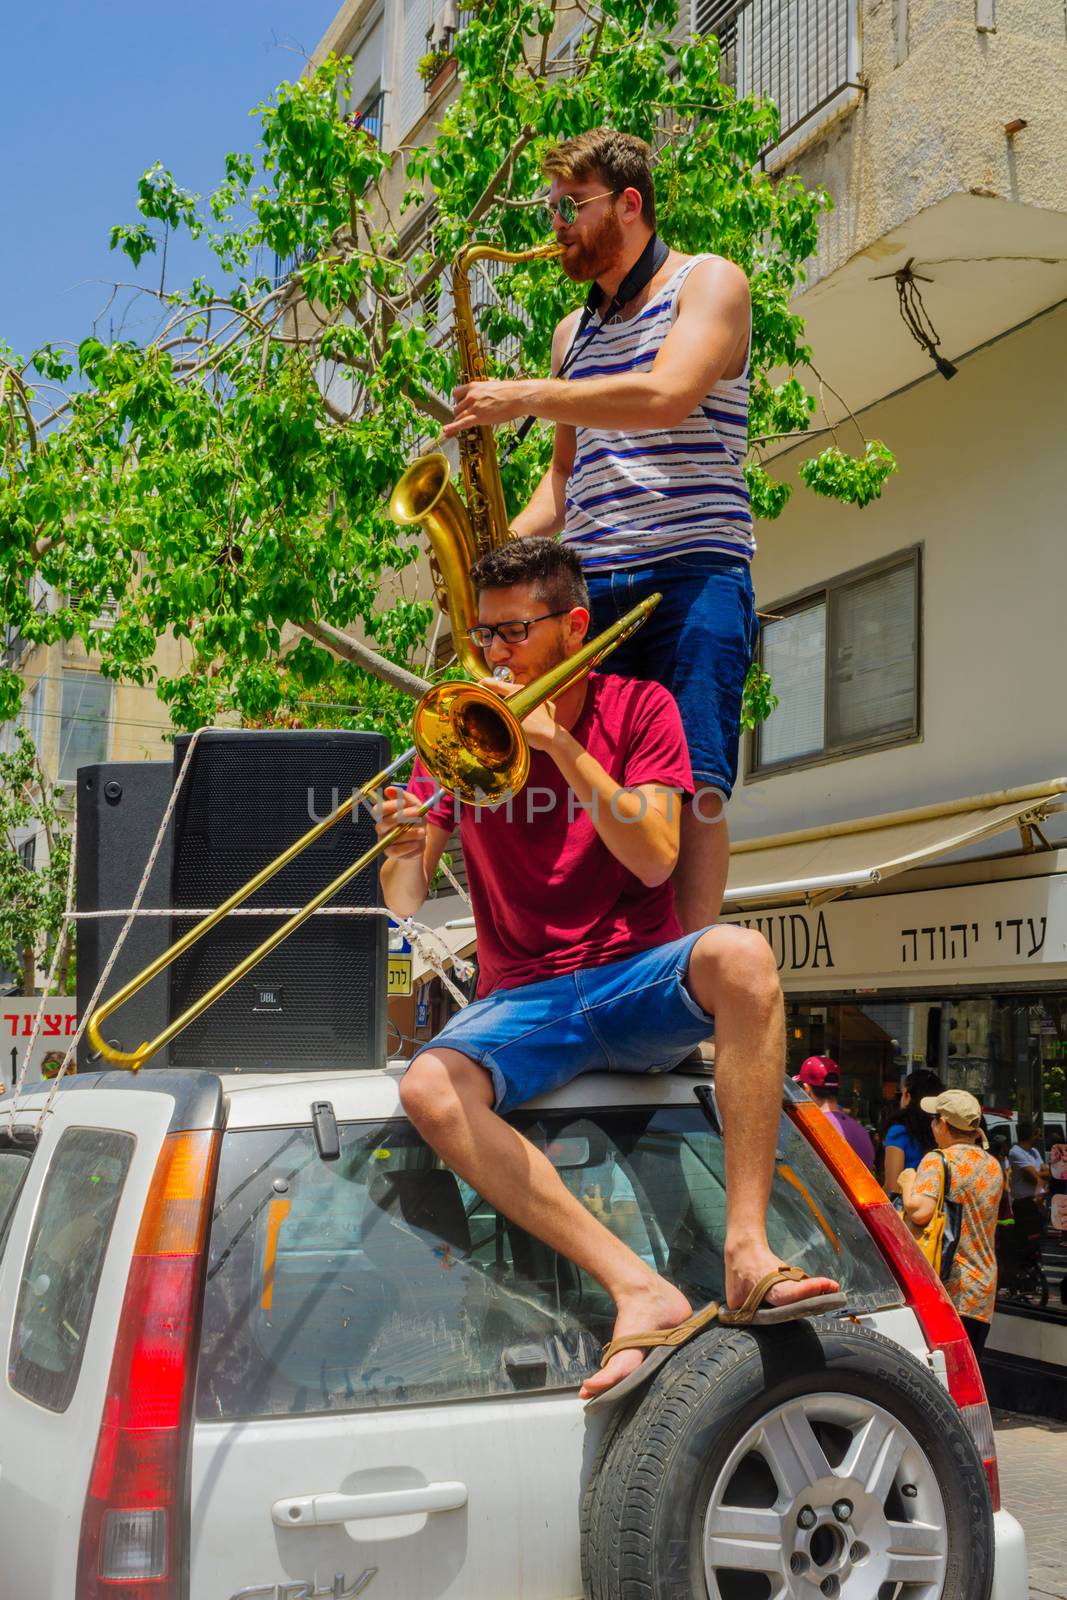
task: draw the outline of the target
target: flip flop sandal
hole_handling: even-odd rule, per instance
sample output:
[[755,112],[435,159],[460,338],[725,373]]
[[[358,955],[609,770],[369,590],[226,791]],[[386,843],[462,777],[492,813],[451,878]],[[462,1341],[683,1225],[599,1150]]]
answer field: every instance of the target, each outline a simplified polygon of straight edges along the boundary
[[589,1413],[604,1411],[621,1401],[648,1382],[676,1349],[687,1343],[720,1315],[719,1303],[712,1302],[672,1328],[627,1336],[609,1342],[602,1352],[601,1369],[616,1353],[629,1349],[641,1349],[649,1352],[640,1366],[610,1389],[586,1402],[585,1411]]
[[762,1307],[761,1303],[770,1289],[781,1281],[801,1282],[810,1275],[798,1267],[783,1266],[765,1275],[755,1284],[740,1307],[734,1310],[722,1310],[719,1315],[720,1325],[731,1327],[765,1326],[794,1321],[845,1307],[847,1303],[846,1296],[838,1292],[825,1293],[779,1306]]

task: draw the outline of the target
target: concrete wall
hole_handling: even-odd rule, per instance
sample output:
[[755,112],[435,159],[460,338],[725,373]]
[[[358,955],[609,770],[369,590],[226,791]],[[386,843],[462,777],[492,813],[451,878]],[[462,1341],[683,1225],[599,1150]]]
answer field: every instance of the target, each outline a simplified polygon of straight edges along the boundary
[[[1067,77],[1067,28],[1062,0],[998,0],[995,33],[977,31],[975,0],[864,0],[861,13],[861,70],[868,87],[866,99],[789,164],[808,184],[823,184],[835,199],[835,210],[824,221],[819,252],[809,277],[813,283],[929,206],[957,192],[988,194],[1052,210],[1067,210],[1067,120],[1063,90]],[[1005,134],[1005,124],[1022,117],[1029,125],[1014,137]]]
[[[865,433],[891,441],[901,466],[880,501],[860,510],[815,497],[797,483],[792,501],[778,522],[759,524],[754,580],[761,609],[853,568],[920,542],[923,547],[921,741],[741,784],[730,810],[734,837],[758,836],[1056,777],[1067,771],[1067,715],[1062,637],[1067,575],[1064,506],[1067,502],[1067,458],[1062,439],[1062,374],[1067,366],[1067,307],[1048,313],[965,361],[951,384],[934,376],[862,415]],[[775,475],[795,483],[799,451],[774,462]]]

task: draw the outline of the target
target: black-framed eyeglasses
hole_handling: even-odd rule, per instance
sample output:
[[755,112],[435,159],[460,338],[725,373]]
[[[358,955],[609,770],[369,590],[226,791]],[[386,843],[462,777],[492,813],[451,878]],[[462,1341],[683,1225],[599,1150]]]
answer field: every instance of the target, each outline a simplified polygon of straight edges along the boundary
[[536,214],[548,230],[552,227],[556,213],[567,227],[577,222],[579,210],[593,201],[609,196],[618,196],[622,191],[608,190],[586,198],[579,200],[570,195],[564,194],[554,203],[547,201],[538,206]]
[[527,641],[530,627],[539,621],[568,614],[571,608],[565,608],[530,619],[508,620],[495,625],[478,625],[467,630],[470,640],[482,649],[488,648],[494,636],[498,636],[505,644],[518,644]]

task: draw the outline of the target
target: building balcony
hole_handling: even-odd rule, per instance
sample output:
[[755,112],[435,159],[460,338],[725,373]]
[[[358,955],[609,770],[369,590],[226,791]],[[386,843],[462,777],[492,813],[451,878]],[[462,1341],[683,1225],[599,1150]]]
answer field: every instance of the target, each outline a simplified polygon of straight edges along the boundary
[[776,170],[832,121],[856,105],[862,97],[858,0],[693,0],[692,31],[717,37],[722,52],[721,75],[739,96],[772,99],[779,111],[779,135],[763,155],[764,164]]

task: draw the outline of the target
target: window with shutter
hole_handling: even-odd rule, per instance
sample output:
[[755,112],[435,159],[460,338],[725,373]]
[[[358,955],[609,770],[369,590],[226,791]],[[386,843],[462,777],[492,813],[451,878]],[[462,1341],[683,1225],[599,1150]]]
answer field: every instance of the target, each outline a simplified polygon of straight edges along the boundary
[[763,624],[759,661],[770,676],[779,705],[753,737],[751,771],[758,773],[803,765],[917,737],[919,730],[919,552],[915,549],[860,572],[848,574],[778,609],[784,613]]
[[915,567],[911,562],[835,591],[832,595],[830,632],[833,646],[829,664],[829,740],[839,745],[912,725],[915,694],[916,646]]
[[761,732],[761,760],[766,764],[775,764],[822,750],[825,736],[825,704],[826,606],[824,600],[764,626],[762,665],[771,677],[780,704]]

